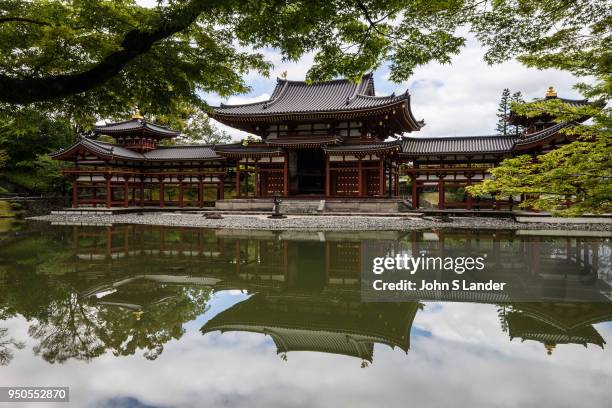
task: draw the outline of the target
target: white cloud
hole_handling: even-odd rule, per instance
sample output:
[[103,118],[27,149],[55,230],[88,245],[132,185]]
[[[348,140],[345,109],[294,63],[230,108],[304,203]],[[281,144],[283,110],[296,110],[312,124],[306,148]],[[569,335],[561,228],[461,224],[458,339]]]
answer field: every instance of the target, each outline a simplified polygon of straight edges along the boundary
[[[383,67],[375,72],[375,77],[377,93],[381,95],[410,90],[412,111],[417,118],[425,120],[426,126],[414,135],[424,137],[493,134],[495,129],[497,107],[501,93],[504,88],[510,88],[512,92],[521,90],[526,100],[544,96],[548,86],[553,85],[557,90],[560,96],[574,98],[582,97],[571,87],[581,80],[566,72],[555,70],[539,70],[526,67],[516,61],[490,66],[483,61],[484,50],[474,38],[468,36],[467,44],[460,54],[454,57],[451,64],[445,65],[431,63],[417,69],[412,77],[404,83],[396,84],[389,81],[388,67]],[[276,82],[276,78],[286,71],[289,79],[303,80],[313,61],[313,54],[306,55],[298,62],[283,62],[280,53],[273,49],[260,50],[275,66],[269,79],[252,72],[245,77],[247,84],[252,86],[254,91],[245,96],[228,98],[229,103],[247,103],[261,100],[272,92]],[[244,132],[232,130],[231,134],[242,137]]]
[[[526,100],[544,96],[548,86],[555,86],[560,96],[575,98],[581,97],[571,86],[580,81],[569,73],[556,70],[539,70],[525,67],[516,61],[490,66],[483,61],[485,51],[476,40],[470,39],[466,48],[452,60],[452,64],[446,65],[431,63],[417,69],[414,75],[407,82],[402,84],[402,90],[410,88],[412,110],[416,117],[425,119],[427,125],[417,134],[421,136],[443,136],[489,134],[494,132],[498,102],[503,88],[509,88],[512,92],[521,91]],[[388,80],[388,74],[381,79]]]

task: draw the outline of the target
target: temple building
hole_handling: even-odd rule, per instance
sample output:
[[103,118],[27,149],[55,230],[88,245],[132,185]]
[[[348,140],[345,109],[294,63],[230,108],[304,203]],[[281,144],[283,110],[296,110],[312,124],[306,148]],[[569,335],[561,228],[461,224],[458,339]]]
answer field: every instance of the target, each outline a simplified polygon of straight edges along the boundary
[[[408,91],[400,95],[376,96],[373,75],[367,74],[358,82],[338,80],[309,84],[305,82],[279,79],[269,100],[239,105],[222,105],[213,109],[209,116],[220,122],[259,137],[261,141],[216,145],[169,146],[163,142],[178,137],[180,133],[149,122],[137,113],[131,120],[94,127],[94,137],[80,139],[72,146],[52,154],[52,158],[73,162],[74,166],[63,171],[73,182],[73,207],[203,207],[231,201],[279,196],[288,198],[350,201],[376,199],[406,204],[414,209],[423,207],[479,209],[503,209],[512,207],[514,200],[473,199],[463,188],[489,177],[488,170],[506,158],[521,154],[536,155],[569,141],[569,135],[559,132],[572,122],[554,123],[550,117],[527,118],[512,114],[510,120],[525,127],[526,131],[518,135],[463,136],[459,137],[408,137],[426,124],[413,116]],[[115,144],[94,140],[99,134],[113,137]],[[410,182],[403,192],[400,186],[401,175],[409,176]],[[561,100],[576,105],[589,104],[587,100]],[[557,98],[551,87],[545,97]]]

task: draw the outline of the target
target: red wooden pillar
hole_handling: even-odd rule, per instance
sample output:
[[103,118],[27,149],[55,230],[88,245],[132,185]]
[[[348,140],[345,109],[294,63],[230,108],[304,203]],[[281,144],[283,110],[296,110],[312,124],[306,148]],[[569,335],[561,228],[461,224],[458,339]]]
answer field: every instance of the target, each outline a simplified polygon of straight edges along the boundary
[[198,185],[198,207],[203,207],[203,183],[201,178],[199,178]]
[[358,159],[358,195],[359,197],[363,197],[363,190],[362,171],[362,159],[360,156]]
[[417,176],[418,175],[414,174],[411,176],[412,180],[412,209],[418,209],[419,205],[418,198],[419,200],[418,193]]
[[220,200],[223,200],[224,198],[224,191],[225,187],[224,184],[224,180],[221,180],[219,184],[219,190],[218,195]]
[[444,181],[442,177],[440,177],[438,182],[439,196],[439,200],[438,209],[444,209],[445,207],[445,185]]
[[181,176],[179,179],[179,206],[181,209],[184,205],[184,190],[183,179]]
[[259,164],[257,160],[255,163],[255,170],[254,183],[255,197],[259,197],[260,195],[260,181]]
[[283,181],[283,194],[286,198],[289,194],[289,187],[288,162],[288,155],[285,155],[284,160]]
[[124,206],[125,208],[129,207],[129,189],[128,178],[125,178],[124,183]]
[[326,162],[325,160],[326,168],[325,178],[326,188],[325,193],[326,197],[330,197],[331,195],[331,185],[330,162],[330,156],[326,154]]
[[92,184],[92,192],[94,204],[94,208],[97,207],[97,191],[96,184],[94,181]]
[[382,157],[381,157],[379,161],[379,195],[384,198],[385,190],[385,178],[384,161]]
[[140,186],[140,207],[144,207],[144,181],[145,180],[141,179]]
[[79,202],[78,181],[77,180],[78,176],[74,176],[76,177],[73,177],[73,181],[72,185],[73,193],[72,207],[74,208],[78,208],[79,204]]
[[395,167],[394,175],[395,173],[394,186],[394,192],[395,197],[399,197],[400,195],[400,189],[399,178],[400,176],[399,165],[395,164],[394,169]]
[[164,194],[165,195],[164,189],[164,185],[163,178],[160,178],[159,195],[159,204],[160,208],[164,208],[165,200]]
[[111,208],[112,204],[112,192],[111,179],[112,177],[110,173],[105,176],[106,180],[106,206],[107,208]]
[[239,161],[236,165],[236,198],[240,198],[240,164]]

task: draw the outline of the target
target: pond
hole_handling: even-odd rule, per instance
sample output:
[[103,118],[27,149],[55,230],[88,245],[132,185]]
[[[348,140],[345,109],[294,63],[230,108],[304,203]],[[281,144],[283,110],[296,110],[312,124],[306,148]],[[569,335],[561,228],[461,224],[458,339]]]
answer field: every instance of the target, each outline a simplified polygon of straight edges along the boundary
[[[612,398],[612,354],[608,346],[612,340],[612,245],[609,238],[523,235],[515,231],[455,230],[424,230],[401,232],[324,232],[215,230],[146,226],[53,226],[32,222],[0,235],[0,386],[70,386],[70,407],[113,407],[288,406],[319,407],[481,406],[606,407]],[[391,302],[362,302],[361,281],[365,254],[375,248],[388,245],[408,248],[420,254],[486,253],[494,276],[511,279],[520,290],[536,290],[542,301],[523,302],[490,293],[459,293],[418,292],[413,299]],[[580,301],[586,292],[590,302]]]

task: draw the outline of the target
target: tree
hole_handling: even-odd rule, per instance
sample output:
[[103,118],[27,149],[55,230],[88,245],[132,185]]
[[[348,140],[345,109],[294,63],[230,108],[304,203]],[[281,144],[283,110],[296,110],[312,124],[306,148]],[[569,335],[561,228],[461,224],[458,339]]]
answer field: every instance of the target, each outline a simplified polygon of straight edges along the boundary
[[6,167],[5,166],[9,159],[8,152],[7,154],[6,150],[0,149],[0,168]]
[[511,94],[509,89],[505,88],[502,92],[501,98],[499,103],[497,116],[499,119],[496,127],[496,131],[501,135],[507,135],[509,127],[510,126],[508,122],[510,113],[510,102]]
[[168,115],[159,115],[154,118],[155,122],[166,125],[181,131],[181,136],[177,139],[168,141],[169,144],[214,144],[227,143],[231,141],[231,136],[225,131],[219,129],[210,122],[210,119],[206,111],[195,106],[186,106],[181,107],[176,113]]
[[14,354],[12,348],[17,350],[25,348],[25,343],[18,341],[11,337],[10,339],[8,336],[8,328],[0,328],[0,366],[4,366],[8,365],[13,358]]
[[[512,94],[510,98],[510,105],[512,109],[514,109],[519,105],[525,103],[524,99],[523,99],[521,91],[517,91]],[[514,134],[516,136],[520,135],[523,131],[523,127],[522,126],[517,124],[518,125],[509,125],[508,129],[510,134]]]
[[315,53],[315,63],[307,76],[314,81],[339,76],[355,78],[387,61],[391,63],[392,80],[400,81],[409,77],[415,67],[433,61],[448,63],[465,43],[465,38],[452,33],[475,11],[475,1],[451,2],[440,0],[424,3],[395,0],[383,3],[373,0],[318,2],[277,1],[201,0],[159,2],[155,8],[143,8],[133,2],[77,1],[37,1],[13,0],[1,3],[0,13],[0,100],[14,105],[63,99],[73,106],[86,108],[107,106],[115,110],[129,110],[135,101],[147,109],[167,112],[177,98],[201,103],[197,91],[213,91],[225,95],[247,91],[242,75],[253,69],[267,75],[271,66],[257,50],[266,47],[276,47],[286,60],[297,60],[306,53]]
[[[513,104],[513,108],[521,115],[533,117],[546,113],[558,122],[582,122],[585,117],[592,117],[591,121],[569,127],[562,131],[576,141],[538,157],[522,156],[506,160],[498,167],[491,170],[494,179],[468,188],[473,195],[495,194],[499,196],[526,194],[527,199],[522,206],[568,215],[607,212],[612,210],[612,111],[605,107],[612,94],[612,33],[610,26],[612,11],[607,1],[577,1],[549,0],[538,2],[501,0],[478,20],[474,20],[473,30],[488,49],[484,59],[491,63],[500,62],[515,56],[525,65],[541,69],[554,68],[567,71],[577,76],[595,78],[591,83],[580,83],[575,86],[587,97],[597,99],[595,106],[575,107],[557,99],[544,100],[526,104]],[[566,203],[574,204],[568,209]]]
[[610,112],[597,106],[574,107],[559,100],[546,100],[517,107],[520,114],[535,115],[544,112],[555,115],[558,121],[575,121],[586,116],[593,117],[593,124],[577,124],[565,130],[565,134],[578,140],[539,156],[535,159],[529,155],[523,155],[503,161],[501,165],[490,170],[494,178],[467,188],[474,196],[481,196],[487,194],[494,194],[498,197],[524,195],[526,199],[519,205],[523,208],[531,208],[550,211],[560,215],[576,215],[586,213],[606,213],[612,211],[612,138],[609,125]]

